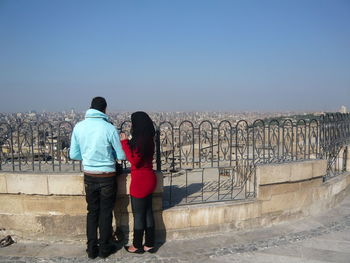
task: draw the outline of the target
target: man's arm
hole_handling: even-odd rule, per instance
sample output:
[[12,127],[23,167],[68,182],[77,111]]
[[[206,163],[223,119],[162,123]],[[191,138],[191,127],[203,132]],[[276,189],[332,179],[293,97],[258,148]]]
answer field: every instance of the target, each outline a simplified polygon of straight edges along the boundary
[[118,131],[114,128],[114,130],[112,134],[111,142],[112,146],[116,153],[116,156],[118,160],[125,160],[126,158],[125,154],[122,148],[122,145],[121,145]]
[[82,160],[82,158],[79,144],[76,138],[76,133],[74,128],[73,131],[71,138],[70,150],[69,155],[70,159],[77,160]]

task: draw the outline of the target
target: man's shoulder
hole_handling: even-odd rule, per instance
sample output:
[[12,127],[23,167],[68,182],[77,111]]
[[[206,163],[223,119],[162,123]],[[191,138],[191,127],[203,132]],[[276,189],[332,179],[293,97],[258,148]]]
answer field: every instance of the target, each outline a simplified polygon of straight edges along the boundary
[[95,122],[96,121],[92,122],[90,121],[85,119],[77,123],[74,128],[76,130],[84,130],[87,128],[96,128],[105,130],[109,133],[115,132],[116,131],[116,127],[111,123],[105,120],[100,119],[102,120]]
[[80,128],[79,127],[84,125],[85,121],[86,120],[82,120],[78,122],[77,122],[74,127],[74,129]]
[[107,129],[111,132],[115,132],[116,131],[116,127],[111,123],[106,121],[106,124],[105,125]]

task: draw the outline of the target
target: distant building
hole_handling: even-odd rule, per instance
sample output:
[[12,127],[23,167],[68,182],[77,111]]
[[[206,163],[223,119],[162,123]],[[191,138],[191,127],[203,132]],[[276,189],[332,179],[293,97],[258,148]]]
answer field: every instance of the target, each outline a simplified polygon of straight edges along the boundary
[[342,113],[347,113],[348,112],[346,106],[342,105],[340,108],[339,112]]

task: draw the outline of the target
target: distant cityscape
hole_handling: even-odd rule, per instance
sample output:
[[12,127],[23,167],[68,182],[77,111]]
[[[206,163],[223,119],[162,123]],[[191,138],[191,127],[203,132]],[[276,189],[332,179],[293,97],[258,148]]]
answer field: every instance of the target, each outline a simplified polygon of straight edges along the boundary
[[[284,118],[297,119],[299,118],[308,119],[319,116],[326,112],[321,111],[317,112],[302,112],[298,111],[276,112],[259,112],[255,111],[227,112],[201,112],[148,112],[150,116],[156,124],[166,121],[171,122],[174,126],[179,125],[182,121],[187,120],[197,124],[205,120],[212,122],[213,124],[217,124],[224,120],[227,120],[234,124],[240,120],[245,120],[250,123],[258,119],[266,120],[269,119],[279,119]],[[78,112],[73,109],[69,111],[57,112],[38,112],[34,111],[10,113],[0,113],[0,122],[6,122],[11,126],[26,122],[28,122],[34,125],[43,122],[50,122],[53,126],[64,121],[74,124],[84,119],[85,112]],[[130,120],[130,116],[132,112],[106,112],[112,122],[118,127],[125,121]],[[341,106],[339,110],[340,113],[348,113],[346,106]]]

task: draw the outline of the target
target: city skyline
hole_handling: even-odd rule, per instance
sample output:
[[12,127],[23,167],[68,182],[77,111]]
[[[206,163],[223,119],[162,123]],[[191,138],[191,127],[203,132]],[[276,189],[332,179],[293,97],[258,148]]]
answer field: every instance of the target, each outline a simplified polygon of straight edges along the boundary
[[68,111],[73,108],[79,112],[87,109],[93,96],[103,96],[107,99],[109,112],[142,110],[155,112],[164,111],[172,112],[209,111],[264,111],[268,112],[305,111],[337,111],[343,105],[350,109],[350,51],[350,3],[346,1],[236,1],[59,1],[12,1],[0,0],[0,83],[1,97],[0,112],[24,112],[32,110],[53,112]]

